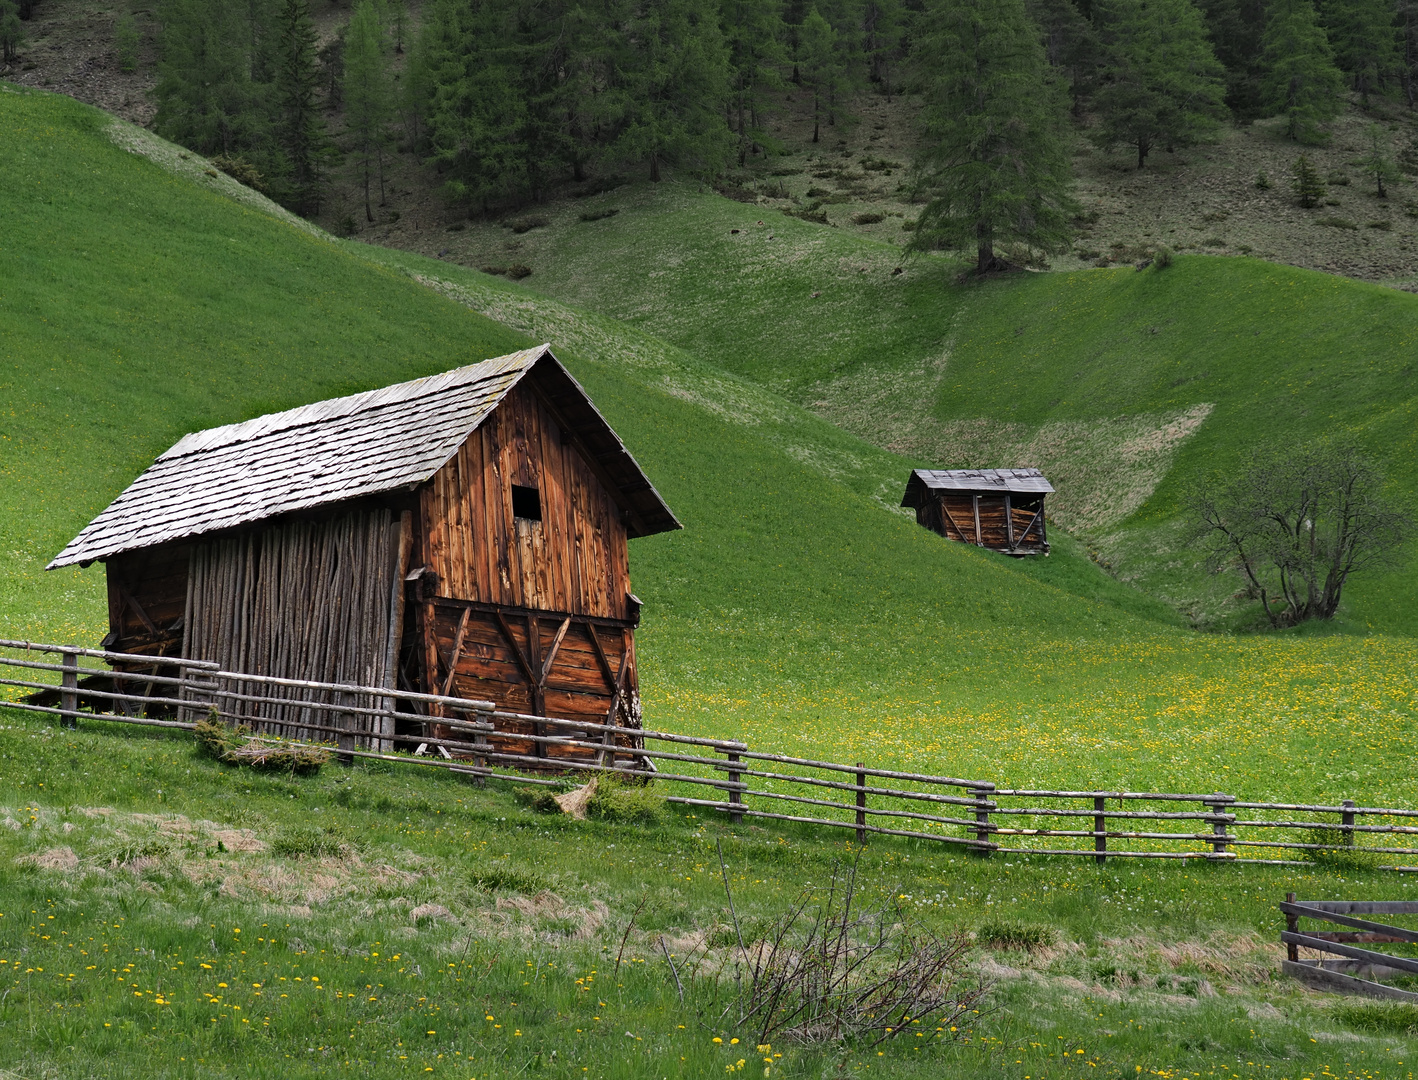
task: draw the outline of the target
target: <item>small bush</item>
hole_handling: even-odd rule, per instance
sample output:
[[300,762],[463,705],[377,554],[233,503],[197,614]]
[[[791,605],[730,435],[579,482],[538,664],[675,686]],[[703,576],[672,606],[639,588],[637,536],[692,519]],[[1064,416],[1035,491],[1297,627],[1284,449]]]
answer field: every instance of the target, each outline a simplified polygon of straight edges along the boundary
[[1174,253],[1171,248],[1164,245],[1159,247],[1156,251],[1153,258],[1153,265],[1157,270],[1161,270],[1171,267],[1174,261]]
[[1226,241],[1222,238],[1213,236],[1205,239],[1201,242],[1203,247],[1222,248],[1226,246]]
[[1268,190],[1272,188],[1272,183],[1265,171],[1263,170],[1258,172],[1254,182],[1256,188],[1260,190]]
[[654,824],[660,820],[665,808],[665,799],[647,783],[639,783],[612,773],[606,773],[599,776],[597,787],[586,807],[587,816],[606,821],[625,824]]
[[739,202],[751,204],[758,201],[758,192],[730,181],[726,180],[715,185],[715,190],[722,196]]
[[533,229],[545,227],[550,224],[550,220],[542,215],[530,215],[514,219],[508,223],[508,227],[516,234],[525,234]]
[[1328,184],[1332,186],[1348,186],[1350,183],[1350,179],[1346,174],[1341,171],[1336,170],[1331,172],[1327,179]]
[[1333,1010],[1334,1018],[1345,1025],[1362,1030],[1411,1036],[1418,1036],[1418,1006],[1407,1003],[1406,1002],[1344,1003]]
[[831,194],[831,190],[822,188],[815,186],[811,186],[805,194],[808,199],[816,199],[825,197]]
[[266,193],[268,188],[263,175],[250,163],[240,156],[218,155],[210,159],[211,164],[242,184],[262,193]]
[[531,895],[541,892],[549,887],[549,883],[538,875],[510,866],[496,866],[473,871],[468,879],[474,888],[489,892],[514,892]]
[[1057,932],[1051,927],[1008,921],[984,923],[977,931],[977,943],[987,948],[1017,950],[1033,953],[1057,945]]
[[266,741],[253,737],[245,726],[231,726],[220,721],[214,708],[210,717],[197,723],[193,729],[199,753],[229,765],[250,767],[258,771],[286,773],[303,776],[316,774],[329,758],[329,751],[322,747]]
[[513,280],[521,280],[533,274],[531,268],[523,264],[515,264],[506,268],[505,275]]
[[605,209],[584,212],[580,214],[580,221],[585,222],[592,222],[606,219],[615,216],[619,212],[618,208],[603,208]]
[[1375,220],[1367,223],[1367,228],[1385,231],[1391,231],[1392,227],[1392,223],[1387,220]]
[[826,211],[816,204],[797,210],[789,208],[784,208],[783,213],[788,216],[811,222],[825,225],[829,224]]
[[352,849],[333,826],[326,826],[323,830],[309,825],[296,825],[282,828],[271,843],[272,854],[285,857],[336,858],[348,854]]
[[570,193],[573,198],[583,198],[606,192],[624,185],[629,182],[625,177],[613,175],[605,177],[593,179],[571,190]]
[[491,264],[485,265],[480,268],[483,273],[495,276],[501,276],[507,274],[507,267],[503,265]]
[[1317,866],[1340,871],[1359,871],[1376,869],[1384,860],[1379,854],[1350,845],[1353,839],[1340,828],[1308,829],[1306,840],[1311,843],[1334,845],[1330,848],[1303,850],[1300,858]]
[[903,231],[915,231],[919,225],[916,219],[903,219],[901,227]]
[[447,232],[462,232],[466,227],[466,223],[460,221],[449,226],[444,230]]
[[1296,195],[1299,205],[1304,208],[1313,208],[1327,192],[1325,185],[1305,154],[1300,154],[1293,165],[1292,188]]
[[861,225],[868,225],[878,223],[884,220],[884,215],[880,213],[870,212],[862,212],[853,215],[852,220],[854,224]]
[[1358,230],[1358,224],[1348,219],[1332,215],[1315,219],[1315,224],[1336,228],[1348,230]]
[[116,54],[121,72],[130,73],[136,71],[138,64],[138,51],[141,41],[140,35],[132,14],[126,14],[116,22],[114,42]]
[[559,814],[563,811],[556,801],[556,796],[561,792],[554,788],[535,786],[533,787],[519,787],[514,790],[513,795],[516,802],[520,805],[536,813]]
[[801,168],[784,167],[772,170],[770,174],[775,177],[785,177],[801,175],[803,171]]

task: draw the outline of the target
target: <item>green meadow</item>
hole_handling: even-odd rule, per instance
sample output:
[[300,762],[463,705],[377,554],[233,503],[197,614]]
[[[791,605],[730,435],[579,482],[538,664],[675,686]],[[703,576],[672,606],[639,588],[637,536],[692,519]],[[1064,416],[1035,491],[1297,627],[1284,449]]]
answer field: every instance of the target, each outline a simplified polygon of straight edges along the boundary
[[[1170,270],[1038,276],[964,289],[944,259],[901,264],[886,244],[863,275],[864,240],[788,219],[772,227],[841,279],[820,289],[803,259],[774,255],[709,289],[709,268],[747,207],[686,189],[624,191],[645,210],[578,226],[641,230],[591,253],[627,270],[576,284],[573,244],[520,286],[450,263],[330,239],[289,223],[146,137],[156,161],[115,144],[108,118],[62,97],[0,89],[0,448],[0,628],[8,636],[95,644],[105,631],[101,568],[45,574],[45,561],[181,433],[431,372],[549,339],[630,447],[687,528],[632,544],[632,579],[647,608],[638,641],[647,724],[746,739],[756,747],[1028,785],[1224,791],[1243,796],[1414,806],[1414,642],[1405,634],[1411,573],[1366,586],[1330,633],[1198,633],[1162,580],[1103,571],[1099,544],[1115,532],[1157,545],[1176,516],[1173,469],[1220,465],[1241,452],[1279,372],[1347,341],[1342,317],[1371,328],[1369,376],[1357,346],[1296,395],[1360,437],[1401,442],[1400,345],[1414,298],[1240,260],[1182,259]],[[331,767],[310,780],[257,777],[197,758],[189,741],[86,721],[73,733],[11,710],[0,739],[0,1066],[20,1075],[704,1076],[709,1074],[990,1076],[1406,1076],[1413,1041],[1401,1016],[1347,1012],[1278,979],[1275,902],[1281,894],[1405,896],[1405,878],[1352,866],[1271,868],[974,859],[906,841],[871,844],[860,858],[865,889],[934,928],[975,932],[1001,921],[1049,927],[1053,943],[1026,953],[981,942],[975,971],[994,986],[989,1006],[956,1031],[910,1033],[874,1050],[777,1045],[763,1055],[720,1019],[726,980],[678,995],[661,952],[725,939],[726,903],[713,841],[722,840],[740,911],[761,926],[855,853],[837,837],[664,813],[653,827],[536,816],[503,789],[478,790],[444,775]],[[1025,442],[1052,423],[1083,425],[1078,450],[1136,444],[1145,466],[1101,479],[1139,502],[1098,533],[1084,505],[1048,560],[1020,563],[940,541],[895,507],[908,468],[930,461],[950,422],[984,418]],[[1275,307],[1275,350],[1240,341],[1193,386],[1149,340],[1130,353],[1119,341],[1189,334],[1198,351],[1248,326],[1242,284],[1302,299],[1302,318]],[[896,443],[842,421],[865,385],[905,395],[893,372],[937,377],[921,431]],[[637,246],[660,201],[673,260]],[[1026,395],[990,383],[1005,354]],[[803,289],[834,306],[789,305]],[[658,295],[630,269],[653,265]],[[1335,326],[1313,315],[1328,295]]]

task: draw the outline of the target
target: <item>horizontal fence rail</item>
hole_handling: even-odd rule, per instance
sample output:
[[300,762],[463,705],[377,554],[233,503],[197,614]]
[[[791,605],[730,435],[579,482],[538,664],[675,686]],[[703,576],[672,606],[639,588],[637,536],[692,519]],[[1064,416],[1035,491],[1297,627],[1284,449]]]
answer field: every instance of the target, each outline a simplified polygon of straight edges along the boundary
[[754,750],[744,742],[501,710],[493,702],[386,687],[330,683],[224,671],[211,662],[0,639],[0,686],[6,707],[55,716],[69,727],[82,718],[188,730],[207,717],[246,727],[252,737],[273,744],[326,746],[346,760],[366,758],[451,770],[483,783],[489,777],[529,785],[564,786],[564,773],[617,774],[659,781],[668,801],[724,816],[734,825],[749,819],[789,822],[846,831],[860,844],[873,835],[925,839],[982,855],[1190,860],[1290,866],[1329,861],[1409,871],[1392,857],[1416,855],[1418,810],[1358,806],[1352,799],[1334,805],[1243,801],[1230,794],[1003,788],[980,780],[832,762]]

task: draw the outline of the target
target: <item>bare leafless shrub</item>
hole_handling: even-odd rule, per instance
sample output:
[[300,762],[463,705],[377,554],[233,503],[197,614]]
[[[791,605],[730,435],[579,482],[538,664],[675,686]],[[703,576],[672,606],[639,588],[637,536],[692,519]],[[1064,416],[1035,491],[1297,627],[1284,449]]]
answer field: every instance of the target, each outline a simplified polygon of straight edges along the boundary
[[1292,626],[1308,620],[1333,618],[1350,575],[1371,567],[1394,566],[1415,525],[1407,509],[1384,495],[1384,476],[1370,457],[1355,446],[1340,444],[1292,446],[1254,454],[1239,470],[1193,489],[1189,501],[1195,524],[1194,537],[1207,543],[1214,569],[1235,567],[1258,598],[1272,627]]
[[718,1017],[718,1024],[755,1031],[758,1045],[785,1039],[814,1043],[849,1042],[875,1046],[904,1032],[951,1026],[979,1008],[987,988],[969,971],[970,940],[959,930],[942,934],[921,924],[894,899],[864,904],[859,894],[857,864],[837,865],[825,890],[808,890],[758,939],[739,948],[732,972],[737,989]]

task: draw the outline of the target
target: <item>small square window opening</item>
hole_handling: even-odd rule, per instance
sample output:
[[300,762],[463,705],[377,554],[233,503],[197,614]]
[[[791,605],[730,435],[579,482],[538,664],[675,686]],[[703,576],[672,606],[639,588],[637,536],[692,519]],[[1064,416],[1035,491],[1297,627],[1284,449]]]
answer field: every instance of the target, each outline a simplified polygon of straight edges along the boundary
[[538,522],[542,520],[542,513],[539,492],[537,488],[517,485],[512,485],[511,489],[512,499],[512,506],[514,517]]

